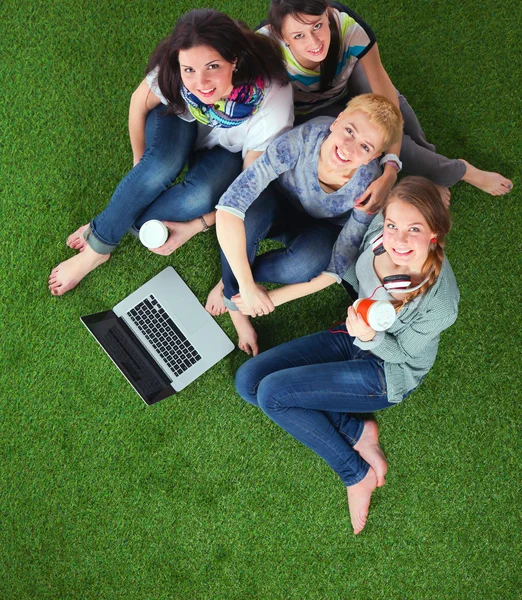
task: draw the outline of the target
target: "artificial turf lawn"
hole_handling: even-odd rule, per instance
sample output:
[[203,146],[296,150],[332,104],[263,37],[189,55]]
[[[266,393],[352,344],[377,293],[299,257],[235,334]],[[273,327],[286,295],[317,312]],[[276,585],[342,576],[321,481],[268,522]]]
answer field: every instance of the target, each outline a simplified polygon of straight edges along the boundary
[[[390,460],[388,484],[374,494],[368,524],[360,536],[352,536],[343,486],[323,462],[235,395],[232,376],[246,357],[236,350],[182,393],[147,409],[81,325],[78,316],[109,308],[168,264],[173,264],[202,302],[220,274],[215,233],[198,236],[168,259],[147,253],[135,239],[126,238],[110,261],[63,298],[51,298],[45,283],[51,267],[72,254],[63,244],[67,235],[102,209],[132,160],[126,129],[129,96],[140,81],[150,52],[183,12],[196,6],[187,2],[3,2],[0,8],[1,148],[2,274],[0,296],[2,337],[0,467],[0,599],[115,598],[163,599],[442,598],[520,598],[520,276],[520,84],[522,73],[519,40],[522,15],[513,3],[473,1],[351,3],[375,30],[384,63],[393,80],[414,107],[427,134],[442,152],[513,178],[515,189],[507,198],[492,198],[461,183],[452,194],[453,228],[447,250],[461,290],[460,318],[442,337],[437,363],[421,387],[403,404],[379,416],[383,446]],[[331,289],[280,308],[256,324],[263,348],[324,328],[344,316],[347,299],[340,288]],[[214,6],[254,25],[265,15],[266,2],[215,2]],[[217,320],[234,337],[228,316]]]

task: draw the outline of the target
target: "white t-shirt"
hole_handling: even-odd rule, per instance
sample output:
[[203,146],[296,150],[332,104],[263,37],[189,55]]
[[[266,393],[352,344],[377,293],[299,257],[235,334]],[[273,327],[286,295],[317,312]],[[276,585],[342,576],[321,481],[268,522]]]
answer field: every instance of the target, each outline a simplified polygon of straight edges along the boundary
[[[232,128],[211,127],[198,122],[198,134],[195,149],[205,148],[210,149],[218,145],[232,152],[242,152],[243,159],[249,150],[263,152],[271,142],[283,132],[291,128],[294,120],[292,86],[288,84],[281,86],[277,84],[266,86],[263,100],[257,111],[243,123]],[[157,84],[157,69],[147,74],[146,79],[152,92],[166,105],[168,104]],[[178,117],[190,122],[196,120],[188,110]]]

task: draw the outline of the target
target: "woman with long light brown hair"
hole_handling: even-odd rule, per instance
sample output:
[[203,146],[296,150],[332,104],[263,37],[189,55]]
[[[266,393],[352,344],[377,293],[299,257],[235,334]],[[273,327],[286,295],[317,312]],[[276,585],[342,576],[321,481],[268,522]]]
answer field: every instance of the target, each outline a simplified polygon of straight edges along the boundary
[[[330,330],[293,340],[262,353],[242,365],[236,376],[236,389],[245,400],[260,407],[272,420],[324,459],[339,476],[347,488],[348,502],[354,533],[359,533],[365,525],[373,491],[386,482],[387,462],[378,440],[378,429],[375,421],[358,418],[355,413],[369,413],[387,408],[401,402],[418,386],[435,361],[440,333],[456,321],[459,297],[456,281],[444,251],[444,238],[450,228],[449,213],[434,185],[424,178],[409,177],[402,180],[390,193],[382,213],[374,219],[363,242],[358,260],[349,268],[344,277],[358,292],[359,297],[390,301],[397,311],[395,320],[387,331],[376,331],[350,305],[345,323]],[[308,284],[298,284],[287,288],[297,288]],[[397,287],[397,281],[402,282],[402,290]]]

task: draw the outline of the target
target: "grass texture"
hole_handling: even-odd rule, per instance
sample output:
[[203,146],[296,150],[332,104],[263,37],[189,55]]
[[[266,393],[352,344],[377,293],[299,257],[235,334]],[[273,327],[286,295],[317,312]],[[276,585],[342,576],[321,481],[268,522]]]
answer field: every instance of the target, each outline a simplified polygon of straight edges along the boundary
[[[45,2],[4,0],[0,8],[1,240],[0,320],[1,324],[0,535],[0,597],[4,599],[371,599],[511,599],[521,594],[520,441],[520,258],[521,202],[520,156],[521,10],[506,0],[352,2],[352,6],[374,27],[384,63],[393,80],[414,107],[427,134],[441,152],[512,177],[516,189],[505,198],[492,198],[462,183],[452,190],[453,227],[447,250],[461,289],[460,318],[442,337],[437,363],[421,387],[403,404],[379,415],[383,445],[390,461],[388,484],[374,494],[367,528],[356,538],[351,532],[343,486],[325,464],[235,394],[232,376],[246,357],[236,350],[182,393],[147,409],[81,325],[78,316],[108,309],[167,265],[172,263],[202,302],[220,274],[216,234],[199,235],[168,259],[150,254],[128,235],[110,261],[63,298],[52,298],[45,285],[50,268],[72,254],[64,245],[66,236],[101,210],[132,161],[126,126],[129,97],[141,79],[149,54],[182,13],[202,2],[49,0]],[[332,289],[283,307],[256,323],[263,348],[330,326],[345,314],[346,298],[341,288]],[[267,2],[230,0],[213,6],[254,25],[266,14]],[[234,339],[228,316],[217,319]]]

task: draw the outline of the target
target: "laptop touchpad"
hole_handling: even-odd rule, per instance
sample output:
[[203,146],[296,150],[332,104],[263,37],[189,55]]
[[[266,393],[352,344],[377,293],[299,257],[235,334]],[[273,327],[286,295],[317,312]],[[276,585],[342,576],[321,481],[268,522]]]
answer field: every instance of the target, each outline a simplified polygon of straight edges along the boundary
[[167,312],[171,312],[180,325],[188,332],[193,333],[203,326],[211,317],[190,290],[176,290],[175,295],[171,296],[168,302],[168,307],[165,306]]

